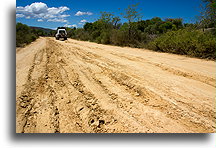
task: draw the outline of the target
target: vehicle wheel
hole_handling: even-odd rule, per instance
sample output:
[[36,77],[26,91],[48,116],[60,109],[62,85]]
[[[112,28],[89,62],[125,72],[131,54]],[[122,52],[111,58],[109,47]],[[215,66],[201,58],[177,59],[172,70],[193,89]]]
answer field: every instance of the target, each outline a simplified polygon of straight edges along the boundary
[[67,40],[67,37],[65,37],[64,40]]

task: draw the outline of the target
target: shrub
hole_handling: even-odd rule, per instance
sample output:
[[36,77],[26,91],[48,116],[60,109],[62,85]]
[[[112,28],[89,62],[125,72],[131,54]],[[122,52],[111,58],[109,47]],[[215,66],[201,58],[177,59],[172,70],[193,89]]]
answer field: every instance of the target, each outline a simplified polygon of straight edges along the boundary
[[104,44],[110,44],[110,33],[107,31],[105,31],[103,32],[102,33],[100,36],[101,36],[101,43]]
[[28,26],[21,23],[17,23],[16,26],[16,46],[18,47],[22,47],[27,44],[31,43],[31,42],[36,40],[38,37],[38,35],[36,35],[32,32],[33,30],[29,27]]
[[175,31],[170,31],[162,35],[154,40],[155,41],[150,42],[148,47],[156,51],[168,52],[178,54],[183,54],[196,57],[204,58],[208,58],[215,59],[215,47],[216,39],[211,33],[207,33],[197,30],[179,29],[181,30]]
[[112,30],[111,37],[110,38],[111,44],[117,45],[120,46],[125,46],[128,42],[128,33],[126,31],[120,30]]

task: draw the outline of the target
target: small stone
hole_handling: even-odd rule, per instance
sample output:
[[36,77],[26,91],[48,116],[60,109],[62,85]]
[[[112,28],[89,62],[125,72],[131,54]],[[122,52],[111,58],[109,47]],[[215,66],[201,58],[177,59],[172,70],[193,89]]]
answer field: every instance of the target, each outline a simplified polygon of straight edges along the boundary
[[105,122],[104,120],[99,120],[99,124],[101,125],[106,123]]
[[149,99],[148,99],[143,100],[147,103],[148,101],[149,103]]
[[91,122],[92,125],[94,123],[94,119],[92,119]]
[[102,125],[106,123],[105,122],[104,120],[99,120],[97,127],[100,128],[101,128]]
[[83,107],[78,110],[80,111],[84,109],[85,108]]
[[136,92],[135,95],[136,96],[140,96],[140,94]]

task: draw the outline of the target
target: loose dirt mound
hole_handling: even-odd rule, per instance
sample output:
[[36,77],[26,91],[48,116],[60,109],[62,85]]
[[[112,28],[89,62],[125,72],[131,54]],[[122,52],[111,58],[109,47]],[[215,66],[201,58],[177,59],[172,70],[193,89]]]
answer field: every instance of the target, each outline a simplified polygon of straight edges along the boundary
[[185,57],[171,54],[159,53],[138,49],[117,47],[73,40],[63,41],[57,41],[52,38],[41,38],[25,48],[17,50],[17,67],[16,72],[17,76],[16,119],[16,128],[18,133],[89,133],[151,133],[172,133],[187,132],[200,133],[215,132],[215,62]]

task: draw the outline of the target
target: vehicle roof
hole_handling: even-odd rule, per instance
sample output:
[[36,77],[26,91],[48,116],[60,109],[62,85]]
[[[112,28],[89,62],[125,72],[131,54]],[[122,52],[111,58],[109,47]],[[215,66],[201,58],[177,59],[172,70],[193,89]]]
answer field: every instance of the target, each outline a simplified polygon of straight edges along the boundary
[[59,27],[56,29],[66,29],[66,27]]

